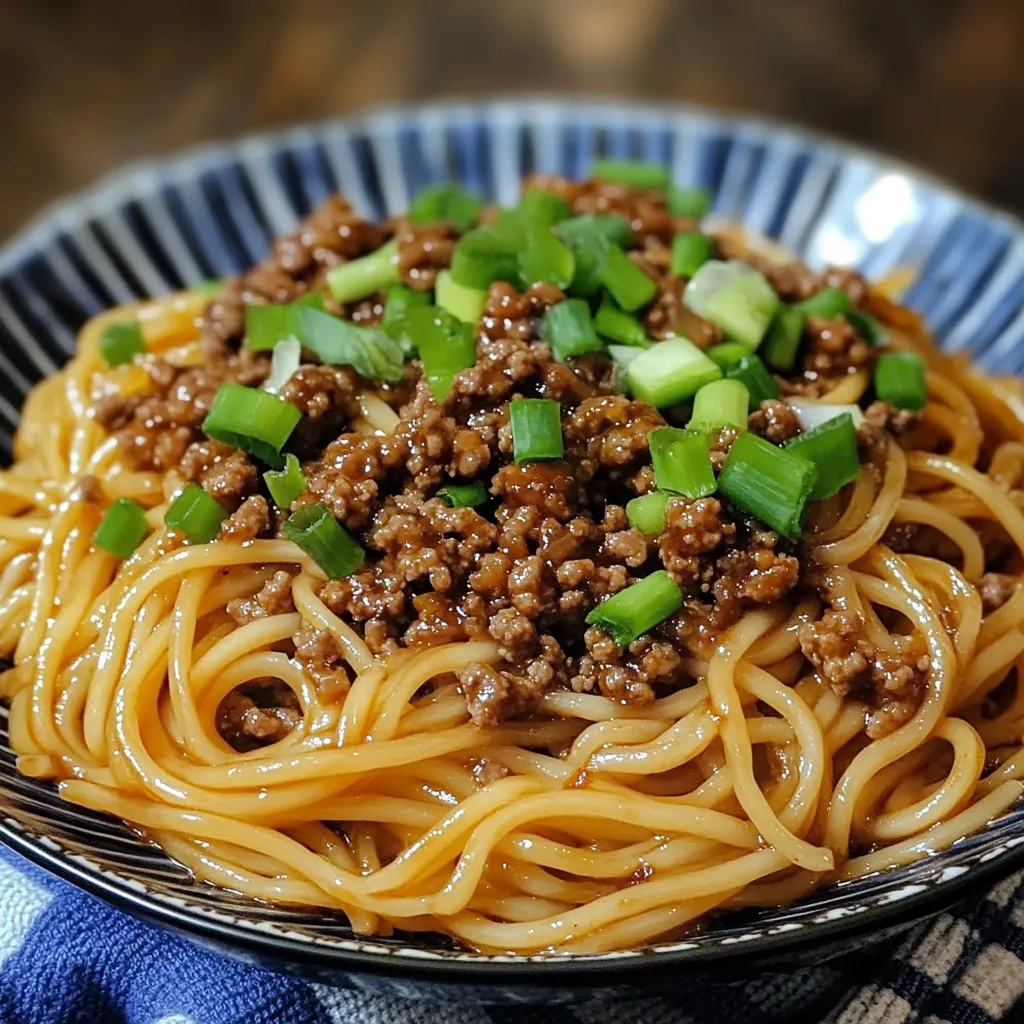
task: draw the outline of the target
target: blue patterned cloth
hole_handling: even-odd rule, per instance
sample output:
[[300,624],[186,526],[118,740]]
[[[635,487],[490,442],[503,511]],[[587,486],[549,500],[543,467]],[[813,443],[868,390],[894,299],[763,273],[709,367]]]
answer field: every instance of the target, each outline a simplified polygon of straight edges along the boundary
[[745,985],[701,991],[700,997],[656,998],[626,1002],[591,1000],[569,1007],[490,1007],[416,1002],[306,983],[213,954],[123,914],[26,863],[0,847],[0,1024],[357,1024],[781,1024],[792,1021],[838,1024],[990,1024],[1024,1019],[1024,873],[1010,877],[983,897],[925,924],[892,946],[871,949],[860,957],[786,975],[757,978]]

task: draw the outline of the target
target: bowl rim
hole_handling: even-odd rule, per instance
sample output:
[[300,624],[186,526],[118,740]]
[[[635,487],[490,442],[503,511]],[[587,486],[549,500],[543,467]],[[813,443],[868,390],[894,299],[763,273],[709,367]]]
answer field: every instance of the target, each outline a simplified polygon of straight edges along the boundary
[[[412,957],[401,947],[373,952],[302,941],[276,931],[235,928],[226,920],[195,912],[128,885],[113,872],[88,867],[45,842],[45,838],[0,817],[0,842],[46,871],[113,906],[185,936],[205,938],[225,949],[302,964],[410,979],[505,985],[512,979],[542,987],[592,984],[595,975],[611,975],[618,981],[680,968],[729,969],[740,959],[790,953],[827,939],[850,939],[931,915],[1024,867],[1024,822],[999,853],[981,858],[966,871],[923,886],[922,890],[851,913],[805,923],[794,929],[773,931],[771,924],[750,926],[759,932],[747,941],[591,955]],[[785,139],[806,148],[827,150],[840,159],[865,161],[880,173],[895,172],[956,201],[963,208],[1024,238],[1024,220],[911,163],[829,133],[794,125],[784,119],[681,102],[653,103],[595,96],[568,97],[548,92],[373,105],[347,115],[204,142],[157,157],[134,161],[103,175],[86,187],[50,202],[0,243],[0,277],[9,273],[58,234],[114,207],[128,192],[144,191],[159,179],[193,177],[209,166],[341,132],[380,134],[409,122],[427,129],[431,120],[444,123],[483,118],[488,124],[512,119],[519,123],[570,122],[582,116],[629,119],[630,123],[668,125],[678,122],[717,124],[748,139]]]

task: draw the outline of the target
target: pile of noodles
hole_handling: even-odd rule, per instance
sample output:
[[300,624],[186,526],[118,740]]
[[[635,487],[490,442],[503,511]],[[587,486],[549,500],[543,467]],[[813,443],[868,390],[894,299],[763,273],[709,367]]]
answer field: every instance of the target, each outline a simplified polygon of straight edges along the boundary
[[[498,658],[490,639],[452,644],[375,660],[359,636],[320,601],[321,570],[288,540],[186,546],[161,526],[168,495],[162,475],[132,471],[89,411],[98,391],[146,386],[142,368],[105,369],[97,356],[103,325],[132,314],[141,322],[149,350],[179,367],[201,361],[197,323],[205,298],[186,293],[99,316],[85,327],[75,359],[28,397],[12,468],[0,474],[0,654],[14,666],[0,675],[0,696],[10,702],[10,737],[22,773],[59,782],[63,798],[135,825],[201,879],[265,900],[341,910],[360,934],[430,929],[487,952],[596,952],[630,947],[673,934],[714,908],[790,901],[817,885],[903,864],[977,830],[1015,804],[1023,789],[1024,587],[986,618],[975,583],[986,569],[986,545],[1001,541],[1015,549],[1001,570],[1021,573],[1024,517],[1013,493],[1024,477],[1024,403],[1015,384],[990,380],[932,351],[911,315],[875,295],[897,344],[918,346],[927,357],[929,400],[909,451],[890,441],[882,474],[865,465],[855,484],[814,510],[808,538],[839,606],[863,615],[869,640],[884,654],[925,647],[930,666],[924,698],[913,719],[880,740],[866,736],[866,707],[821,683],[799,651],[797,626],[822,614],[816,598],[796,598],[746,615],[723,637],[710,660],[687,662],[694,684],[639,708],[594,695],[550,691],[528,718],[481,729],[471,723],[453,675],[461,666]],[[275,745],[239,754],[220,737],[215,720],[221,700],[240,684],[269,678],[288,684],[301,703],[302,725]],[[109,501],[122,496],[144,504],[155,532],[123,564],[90,544],[102,510],[75,494],[84,475],[99,477]],[[343,702],[325,702],[287,651],[301,625],[329,631],[344,651],[355,681]],[[225,609],[229,601],[255,593],[281,567],[293,573],[294,612],[236,625]],[[960,552],[955,559],[893,553],[880,540],[891,523],[925,523]],[[395,414],[368,395],[357,430],[390,430]],[[867,384],[860,374],[845,379],[824,401],[855,402]]]

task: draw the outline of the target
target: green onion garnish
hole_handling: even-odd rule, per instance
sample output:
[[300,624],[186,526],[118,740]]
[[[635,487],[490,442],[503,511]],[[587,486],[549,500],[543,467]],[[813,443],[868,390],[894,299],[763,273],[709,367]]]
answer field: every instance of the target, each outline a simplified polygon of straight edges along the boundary
[[285,457],[284,469],[278,470],[270,470],[264,473],[264,479],[271,496],[278,507],[287,510],[291,505],[306,489],[306,480],[297,457],[289,452]]
[[877,397],[899,408],[918,412],[924,408],[927,397],[927,388],[925,375],[924,362],[921,356],[913,352],[891,351],[883,354],[879,357],[874,373],[874,384]]
[[737,342],[727,342],[710,347],[706,351],[707,356],[720,367],[723,371],[738,363],[750,354],[749,348],[744,344]]
[[99,345],[101,357],[108,367],[114,367],[131,363],[135,356],[146,352],[146,346],[140,324],[135,320],[109,324],[102,332]]
[[541,332],[542,336],[560,360],[594,351],[603,351],[605,347],[597,335],[586,300],[571,297],[549,308],[543,318]]
[[848,296],[843,290],[833,287],[826,287],[809,298],[797,304],[807,317],[813,316],[825,319],[833,319],[852,310],[852,304]]
[[191,286],[192,291],[201,295],[213,297],[219,295],[224,289],[225,281],[220,278],[210,278],[201,281]]
[[606,238],[600,235],[579,235],[566,237],[565,242],[573,255],[575,266],[574,275],[568,291],[575,297],[593,298],[601,289],[601,271],[605,264],[611,244]]
[[432,306],[416,307],[409,312],[407,319],[409,335],[419,352],[423,365],[424,375],[437,402],[442,403],[450,391],[452,380],[457,373],[474,365],[476,358],[476,348],[473,325],[462,322],[444,310]]
[[621,309],[630,312],[634,311],[650,302],[657,293],[657,285],[636,264],[632,262],[622,249],[614,245],[609,245],[598,275],[600,281]]
[[814,487],[817,471],[813,463],[792,452],[775,446],[750,432],[741,432],[733,443],[718,479],[719,490],[732,502],[785,537],[795,539],[799,537],[805,505]]
[[551,226],[570,218],[572,214],[571,208],[564,199],[543,189],[531,188],[525,192],[519,204],[518,211],[524,222],[532,226]]
[[859,336],[874,346],[878,345],[885,339],[885,333],[879,321],[871,315],[861,310],[851,309],[843,314],[847,321]]
[[626,249],[633,245],[635,237],[630,225],[621,217],[615,214],[597,214],[591,213],[561,221],[556,228],[557,233],[568,243],[578,240],[600,238]]
[[449,270],[445,269],[437,274],[435,281],[435,292],[436,304],[463,322],[475,324],[482,314],[487,297],[487,291],[469,288],[454,281]]
[[450,268],[453,280],[466,287],[487,290],[494,281],[516,282],[518,278],[518,252],[522,244],[521,233],[512,226],[483,225],[465,233],[453,250]]
[[747,388],[739,379],[721,379],[706,384],[697,393],[694,399],[690,425],[696,428],[717,428],[727,426],[746,427],[750,397]]
[[621,159],[604,158],[594,161],[592,176],[597,179],[616,183],[639,189],[664,189],[669,183],[669,169],[663,165],[649,162]]
[[588,624],[600,627],[621,647],[626,647],[647,631],[679,610],[683,602],[682,592],[665,570],[659,570],[605,600],[591,611],[585,619]]
[[684,338],[674,338],[659,343],[644,351],[630,363],[627,374],[627,381],[632,394],[647,401],[658,408],[664,408],[689,399],[705,384],[722,376],[720,368],[689,340]]
[[306,505],[290,516],[282,526],[281,531],[285,538],[294,542],[316,562],[329,578],[336,579],[350,575],[362,566],[365,555],[364,550],[346,530],[335,519],[325,504],[319,502]]
[[302,329],[300,321],[301,310],[309,308],[323,312],[324,304],[322,293],[313,291],[307,293],[292,303],[279,305],[271,304],[247,305],[244,312],[245,322],[246,342],[249,349],[253,351],[272,350],[277,343],[290,337],[298,337]]
[[575,258],[570,248],[554,235],[546,224],[530,225],[525,232],[525,241],[518,254],[518,271],[522,284],[527,287],[536,283],[550,283],[561,289],[568,288],[575,274]]
[[222,522],[229,515],[228,511],[195,482],[189,482],[165,512],[165,525],[184,534],[192,541],[198,543],[207,543],[217,536]]
[[640,530],[647,536],[652,537],[660,534],[665,530],[667,504],[670,498],[670,494],[660,491],[656,491],[630,500],[626,506],[627,519],[632,527]]
[[776,381],[768,371],[759,356],[755,354],[750,354],[725,369],[726,377],[741,382],[746,388],[749,395],[749,407],[751,411],[758,409],[763,401],[778,398],[780,394]]
[[806,313],[798,306],[779,305],[761,348],[761,352],[766,363],[777,370],[784,371],[791,370],[795,364],[807,317]]
[[466,231],[475,223],[484,205],[481,199],[457,185],[445,183],[438,183],[426,187],[419,193],[410,206],[407,216],[410,221],[428,224],[442,222],[447,223],[459,231]]
[[706,497],[716,491],[716,483],[708,449],[708,440],[704,433],[694,430],[684,430],[673,427],[658,427],[648,433],[648,440],[657,487],[662,491],[683,495],[692,499]]
[[96,546],[122,559],[128,558],[142,542],[149,532],[145,509],[137,503],[129,499],[118,498],[107,510],[94,535],[93,541]]
[[699,232],[686,232],[675,236],[672,245],[670,271],[672,275],[691,278],[700,267],[712,257],[714,250],[714,244],[711,238]]
[[517,465],[530,461],[561,458],[565,454],[561,429],[561,410],[559,402],[548,399],[513,399],[509,404],[509,413],[513,439],[514,460]]
[[627,345],[609,344],[607,350],[613,361],[620,367],[625,369],[645,350],[640,347]]
[[684,217],[698,220],[704,217],[710,209],[711,197],[707,190],[696,186],[686,187],[673,185],[669,188],[666,199],[666,204],[670,213],[678,217]]
[[397,263],[397,239],[392,239],[373,253],[344,263],[330,269],[326,275],[327,284],[334,298],[339,302],[348,303],[363,299],[399,281],[399,271]]
[[232,447],[246,451],[274,468],[279,468],[284,464],[280,452],[303,415],[300,410],[289,402],[266,391],[226,382],[218,390],[202,425],[203,431],[210,437]]
[[597,312],[594,317],[594,327],[599,335],[611,341],[631,346],[646,347],[650,344],[643,326],[637,318],[619,309],[611,298],[605,295]]
[[467,484],[453,484],[442,487],[437,491],[437,497],[441,498],[450,508],[474,507],[485,503],[488,499],[488,493],[486,485],[480,481],[474,481]]
[[378,326],[364,326],[345,321],[315,308],[299,306],[293,316],[295,334],[306,348],[314,352],[327,365],[350,365],[363,376],[372,379],[394,382],[402,378],[404,363],[404,353],[401,345]]
[[853,418],[849,413],[844,413],[805,433],[799,435],[786,442],[785,448],[812,462],[817,470],[817,478],[809,498],[815,500],[830,497],[856,478],[859,470],[859,460],[855,426]]
[[408,340],[406,325],[406,316],[412,307],[429,305],[432,301],[429,292],[419,291],[404,285],[393,285],[388,289],[383,313],[380,322],[380,326],[388,336],[403,346],[407,354],[412,354],[412,347]]
[[765,277],[744,262],[709,260],[703,264],[690,280],[684,292],[683,300],[692,311],[714,323],[723,330],[730,339],[745,344],[752,350],[758,347],[779,305],[778,297]]

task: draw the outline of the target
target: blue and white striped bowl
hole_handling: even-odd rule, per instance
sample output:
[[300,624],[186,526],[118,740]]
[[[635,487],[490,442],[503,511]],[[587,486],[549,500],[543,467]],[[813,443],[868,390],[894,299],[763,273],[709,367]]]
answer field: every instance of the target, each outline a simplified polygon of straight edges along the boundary
[[[194,150],[171,160],[135,166],[48,210],[0,252],[0,445],[8,458],[19,407],[30,386],[68,359],[83,320],[106,307],[241,270],[266,254],[272,241],[331,192],[341,191],[369,218],[399,212],[427,182],[451,177],[505,204],[515,200],[521,176],[532,171],[583,177],[597,155],[665,161],[679,184],[703,184],[714,194],[714,213],[774,238],[812,264],[854,264],[874,278],[904,266],[917,271],[905,301],[922,311],[945,348],[969,350],[984,367],[1014,373],[1024,364],[1024,235],[1021,223],[882,157],[778,124],[687,108],[538,100],[405,107]],[[639,951],[588,957],[483,957],[432,936],[357,939],[338,918],[260,905],[201,884],[115,821],[61,804],[52,787],[18,777],[7,741],[6,711],[0,711],[0,839],[33,860],[117,905],[238,955],[341,984],[387,986],[396,994],[477,995],[490,999],[571,998],[578,987],[623,990],[679,981],[680,971],[733,980],[755,965],[761,971],[818,961],[895,932],[948,906],[967,891],[1024,865],[1024,812],[1017,810],[945,852],[906,868],[820,891],[788,908],[728,914],[699,934]]]

